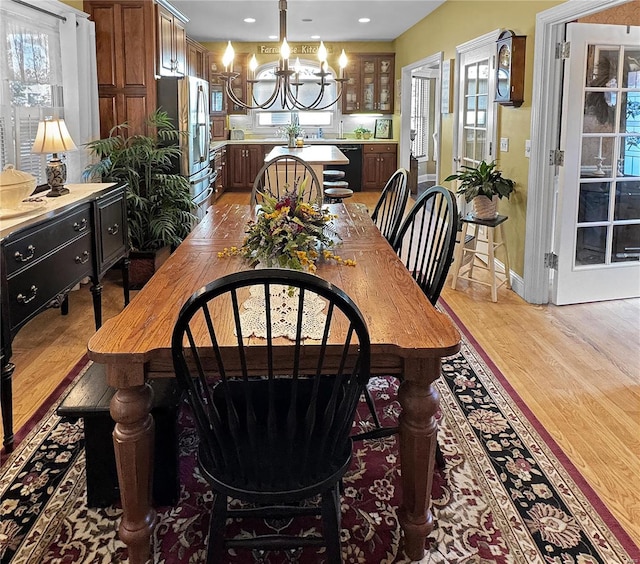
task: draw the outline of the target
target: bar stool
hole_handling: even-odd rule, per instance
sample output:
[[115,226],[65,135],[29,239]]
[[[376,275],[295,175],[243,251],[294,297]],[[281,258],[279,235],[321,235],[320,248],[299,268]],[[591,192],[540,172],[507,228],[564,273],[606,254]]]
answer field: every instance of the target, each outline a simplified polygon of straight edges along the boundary
[[353,196],[353,190],[349,189],[349,185],[348,182],[341,180],[337,180],[333,181],[323,181],[323,191],[326,203],[340,203],[344,199]]
[[[461,218],[462,229],[460,241],[467,242],[470,228],[472,226],[474,241],[470,245],[458,243],[455,253],[452,280],[452,288],[456,289],[458,279],[463,279],[476,283],[491,286],[492,301],[497,303],[497,291],[504,283],[510,290],[510,270],[507,245],[504,229],[504,223],[509,217],[500,215],[493,219],[487,220],[479,219],[470,214]],[[501,247],[503,251],[505,272],[503,281],[499,279],[495,267],[495,253]],[[489,282],[473,277],[474,268],[488,271],[490,278]],[[474,264],[476,256],[487,257],[487,266]],[[478,243],[486,243],[486,250],[478,248]],[[495,233],[497,227],[499,234],[499,242],[496,242]],[[482,231],[479,227],[484,227],[484,237],[481,237]]]
[[340,180],[344,179],[345,175],[345,172],[341,170],[327,169],[323,171],[323,180],[329,181]]

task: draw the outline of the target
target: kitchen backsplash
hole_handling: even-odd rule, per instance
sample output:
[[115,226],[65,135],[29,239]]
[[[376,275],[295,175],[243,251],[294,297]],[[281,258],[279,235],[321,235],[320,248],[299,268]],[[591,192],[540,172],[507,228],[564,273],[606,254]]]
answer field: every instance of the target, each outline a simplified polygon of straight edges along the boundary
[[[254,129],[252,116],[243,115],[229,115],[229,127],[232,129],[239,129],[244,131],[246,137],[261,137],[270,138],[277,137],[277,127],[268,128],[262,127]],[[349,138],[355,138],[354,130],[360,126],[371,130],[373,139],[373,132],[375,128],[375,121],[380,117],[358,116],[347,115],[342,117],[344,137]],[[329,139],[338,137],[340,119],[331,126],[322,126],[322,136]],[[318,127],[303,127],[307,137],[313,138],[318,136]],[[393,131],[398,130],[394,126]]]

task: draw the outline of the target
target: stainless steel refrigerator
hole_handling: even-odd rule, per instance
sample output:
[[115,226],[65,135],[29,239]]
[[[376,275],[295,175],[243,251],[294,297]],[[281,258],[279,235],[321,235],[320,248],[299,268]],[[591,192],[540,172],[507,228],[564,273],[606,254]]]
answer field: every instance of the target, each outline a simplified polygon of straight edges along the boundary
[[183,77],[163,77],[157,81],[157,95],[158,107],[166,111],[182,134],[180,143],[181,158],[176,170],[189,180],[192,199],[197,206],[195,214],[202,218],[212,199],[214,177],[210,163],[209,85],[207,81],[191,76]]

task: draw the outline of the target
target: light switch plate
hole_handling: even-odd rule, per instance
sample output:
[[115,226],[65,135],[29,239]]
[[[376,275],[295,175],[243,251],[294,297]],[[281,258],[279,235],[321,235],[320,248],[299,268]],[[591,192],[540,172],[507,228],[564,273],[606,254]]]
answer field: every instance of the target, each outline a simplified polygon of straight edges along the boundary
[[509,139],[507,138],[500,138],[500,151],[503,152],[508,152],[509,150]]

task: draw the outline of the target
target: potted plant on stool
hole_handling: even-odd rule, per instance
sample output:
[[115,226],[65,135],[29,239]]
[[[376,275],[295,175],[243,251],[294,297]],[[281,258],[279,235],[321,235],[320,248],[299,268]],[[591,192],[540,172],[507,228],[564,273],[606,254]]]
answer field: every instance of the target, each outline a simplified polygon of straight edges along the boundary
[[445,182],[456,180],[461,181],[456,193],[463,194],[467,203],[472,201],[474,209],[473,215],[479,219],[494,219],[497,215],[497,201],[501,198],[509,198],[511,193],[515,190],[515,184],[513,180],[502,177],[502,173],[496,169],[496,161],[488,163],[483,160],[476,167],[462,166],[460,170],[446,178]]
[[191,198],[188,180],[181,175],[172,173],[175,160],[180,158],[180,150],[177,143],[180,134],[166,112],[159,110],[147,117],[147,125],[157,133],[153,136],[141,135],[126,136],[128,124],[117,125],[112,129],[108,138],[93,141],[87,145],[90,151],[99,161],[87,167],[84,173],[85,178],[99,178],[105,182],[126,182],[127,211],[130,253],[130,287],[138,290],[152,276],[156,269],[168,256],[171,249],[177,247],[188,234],[198,219],[191,213],[195,206]]

